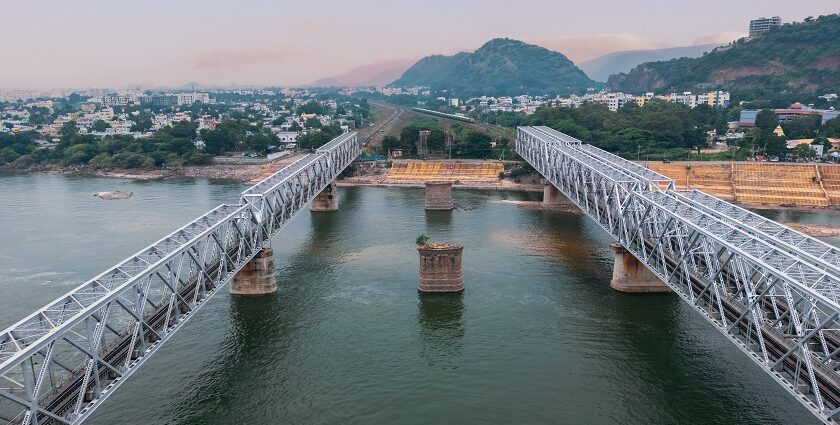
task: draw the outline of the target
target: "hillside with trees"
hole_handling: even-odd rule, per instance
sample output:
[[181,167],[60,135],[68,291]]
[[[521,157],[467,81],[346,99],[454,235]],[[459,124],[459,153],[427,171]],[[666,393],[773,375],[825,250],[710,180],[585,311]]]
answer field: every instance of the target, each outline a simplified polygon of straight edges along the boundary
[[452,56],[435,55],[423,58],[408,69],[393,85],[403,87],[424,86],[440,90],[449,90],[459,95],[471,95],[566,94],[583,91],[588,88],[603,86],[593,81],[565,55],[541,47],[510,39],[493,39],[471,54],[462,52]]
[[840,15],[835,14],[821,17],[802,23],[786,24],[759,37],[743,38],[727,46],[720,47],[698,58],[684,58],[641,64],[629,72],[611,76],[607,84],[610,89],[634,93],[669,90],[677,91],[716,88],[730,91],[736,99],[754,99],[781,93],[820,94],[828,92],[833,93],[840,92]]

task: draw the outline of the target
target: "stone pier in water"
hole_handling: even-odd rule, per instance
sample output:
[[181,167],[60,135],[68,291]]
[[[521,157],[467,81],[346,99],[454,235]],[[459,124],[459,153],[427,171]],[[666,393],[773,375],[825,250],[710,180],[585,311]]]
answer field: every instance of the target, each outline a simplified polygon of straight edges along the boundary
[[331,211],[338,211],[338,196],[335,183],[333,181],[314,198],[310,205],[310,210],[314,212]]
[[263,295],[273,293],[277,291],[273,254],[272,248],[264,248],[235,275],[230,285],[230,293],[234,295]]
[[454,210],[454,205],[452,197],[452,182],[425,182],[425,210]]
[[548,180],[544,179],[542,181],[544,189],[543,192],[543,205],[557,205],[563,203],[563,197],[560,191],[551,183]]
[[462,257],[463,245],[457,244],[438,244],[423,244],[417,247],[420,259],[419,274],[419,282],[418,291],[426,293],[436,293],[459,292],[464,291],[462,265]]
[[618,243],[612,243],[609,248],[615,253],[615,257],[613,275],[610,285],[613,289],[624,292],[635,293],[645,293],[672,292],[671,288],[664,283],[639,260]]

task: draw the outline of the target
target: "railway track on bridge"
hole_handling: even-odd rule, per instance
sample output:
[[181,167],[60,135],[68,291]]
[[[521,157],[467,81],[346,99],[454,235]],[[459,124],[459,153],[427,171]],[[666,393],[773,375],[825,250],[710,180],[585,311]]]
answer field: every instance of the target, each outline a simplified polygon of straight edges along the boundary
[[81,423],[189,320],[215,294],[277,234],[348,166],[361,152],[362,145],[354,132],[340,136],[244,191],[237,204],[223,204],[212,210],[6,329],[0,336],[0,420],[15,424],[47,423],[70,424]]
[[546,127],[519,127],[517,137],[517,152],[546,178],[742,351],[824,423],[834,423],[840,413],[840,250],[714,197],[697,191],[677,191],[673,182],[664,176]]

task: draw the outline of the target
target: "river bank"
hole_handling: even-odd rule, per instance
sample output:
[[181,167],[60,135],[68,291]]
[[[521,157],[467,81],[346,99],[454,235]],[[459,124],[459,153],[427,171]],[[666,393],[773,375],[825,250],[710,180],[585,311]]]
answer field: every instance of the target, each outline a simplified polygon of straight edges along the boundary
[[261,176],[264,178],[300,158],[301,154],[286,157],[264,164],[229,164],[219,163],[207,165],[177,167],[173,168],[138,169],[100,168],[83,165],[75,165],[71,166],[56,164],[45,164],[24,169],[18,168],[0,167],[0,174],[57,174],[69,176],[84,176],[118,178],[142,181],[168,179],[201,178],[220,180],[238,181],[245,183],[250,182]]
[[[506,179],[501,181],[497,184],[473,182],[459,182],[453,183],[453,189],[488,190],[503,191],[526,192],[543,192],[542,184],[538,185],[517,183]],[[407,182],[395,183],[383,181],[358,179],[352,177],[335,181],[337,186],[352,187],[392,187],[415,188],[422,188],[426,186],[423,182]]]

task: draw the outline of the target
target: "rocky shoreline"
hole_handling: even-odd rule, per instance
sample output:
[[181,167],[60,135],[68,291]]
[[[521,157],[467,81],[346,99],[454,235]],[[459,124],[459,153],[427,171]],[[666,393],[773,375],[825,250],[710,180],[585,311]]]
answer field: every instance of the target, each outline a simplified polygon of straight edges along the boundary
[[55,164],[49,164],[24,169],[0,167],[0,173],[11,174],[19,173],[24,174],[31,173],[58,174],[70,176],[85,176],[119,178],[143,181],[165,179],[202,178],[248,182],[263,173],[267,166],[266,164],[217,164],[198,166],[187,166],[175,168],[135,169],[106,169],[87,166],[67,166]]

